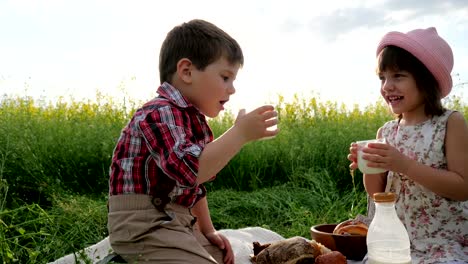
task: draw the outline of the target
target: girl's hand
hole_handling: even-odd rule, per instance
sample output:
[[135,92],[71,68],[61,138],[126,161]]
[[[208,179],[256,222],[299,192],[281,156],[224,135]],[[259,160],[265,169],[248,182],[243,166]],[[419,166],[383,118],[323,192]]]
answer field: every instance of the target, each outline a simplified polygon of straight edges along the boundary
[[225,264],[234,264],[234,256],[232,248],[230,243],[228,239],[223,235],[216,231],[205,234],[206,238],[214,245],[218,246],[224,253],[224,259],[223,259]]
[[[398,173],[407,174],[408,169],[416,162],[405,155],[401,153],[394,147],[390,145],[382,143],[369,143],[367,147],[363,148],[363,159],[367,160],[369,167],[381,168]],[[365,154],[376,154],[379,156],[369,155]]]
[[351,164],[349,166],[351,170],[354,170],[358,168],[357,159],[357,144],[354,142],[352,142],[349,149],[350,153],[347,157],[350,162],[351,160]]

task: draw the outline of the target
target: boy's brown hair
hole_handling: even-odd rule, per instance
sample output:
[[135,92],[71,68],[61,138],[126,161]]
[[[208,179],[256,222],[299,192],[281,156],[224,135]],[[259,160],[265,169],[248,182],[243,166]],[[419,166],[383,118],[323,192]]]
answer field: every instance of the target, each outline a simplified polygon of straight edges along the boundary
[[377,70],[376,68],[377,75],[386,70],[401,71],[406,71],[412,74],[412,75],[415,80],[417,88],[424,98],[425,108],[425,114],[429,116],[441,115],[444,111],[441,101],[441,95],[438,82],[428,69],[425,66],[425,65],[410,53],[404,49],[394,46],[387,46],[382,51],[378,57]]
[[161,47],[159,59],[159,63],[160,83],[167,82],[171,83],[171,78],[176,71],[178,61],[183,58],[189,59],[199,70],[203,70],[209,65],[223,56],[232,64],[238,63],[242,66],[244,62],[243,54],[240,46],[235,39],[230,36],[224,31],[211,23],[200,19],[195,19],[174,27],[167,35]]

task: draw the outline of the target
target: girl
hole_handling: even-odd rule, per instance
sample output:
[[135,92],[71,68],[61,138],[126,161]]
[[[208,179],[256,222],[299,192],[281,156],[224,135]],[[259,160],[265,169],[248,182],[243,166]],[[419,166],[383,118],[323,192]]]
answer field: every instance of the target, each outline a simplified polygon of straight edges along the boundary
[[[385,138],[387,143],[371,143],[364,150],[369,167],[383,168],[389,171],[381,174],[364,174],[364,186],[370,197],[377,192],[389,191],[397,193],[396,211],[407,230],[411,241],[412,263],[468,263],[468,129],[466,121],[461,113],[443,108],[441,99],[448,95],[452,87],[451,71],[453,67],[453,55],[450,46],[438,34],[434,27],[413,30],[406,33],[396,32],[388,32],[381,40],[377,49],[378,64],[377,73],[381,81],[380,93],[393,113],[397,115],[397,119],[385,123],[377,132],[377,138]],[[357,169],[356,153],[357,149],[356,144],[352,142],[348,158],[351,162],[350,169]],[[369,218],[373,215],[372,208],[369,212]]]

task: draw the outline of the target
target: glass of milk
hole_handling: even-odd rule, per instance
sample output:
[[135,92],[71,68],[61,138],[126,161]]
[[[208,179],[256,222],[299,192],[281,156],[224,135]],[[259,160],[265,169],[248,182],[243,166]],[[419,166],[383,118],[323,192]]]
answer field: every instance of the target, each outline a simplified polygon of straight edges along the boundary
[[369,167],[367,165],[368,161],[363,159],[362,157],[363,153],[362,148],[367,147],[368,143],[386,143],[385,139],[383,137],[382,139],[378,139],[366,140],[358,141],[356,142],[357,146],[357,155],[358,167],[360,171],[364,174],[375,174],[382,173],[386,171],[386,169]]

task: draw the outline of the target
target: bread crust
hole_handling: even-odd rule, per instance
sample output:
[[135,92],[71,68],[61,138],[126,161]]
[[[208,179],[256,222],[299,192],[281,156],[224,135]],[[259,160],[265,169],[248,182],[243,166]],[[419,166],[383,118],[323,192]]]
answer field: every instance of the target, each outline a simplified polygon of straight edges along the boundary
[[368,231],[368,226],[364,223],[358,220],[350,219],[352,220],[347,220],[340,223],[336,226],[333,232],[333,234],[342,235],[355,235],[366,236]]
[[325,254],[320,255],[316,258],[314,263],[317,264],[347,264],[347,259],[344,255],[337,251],[332,251],[332,252]]
[[255,264],[296,264],[315,263],[316,259],[323,259],[318,263],[329,264],[341,264],[344,258],[346,264],[346,257],[337,251],[332,251],[314,240],[307,240],[301,237],[293,237],[287,239],[265,244],[261,244],[258,242],[253,242],[253,247],[254,255],[251,256],[251,262]]

